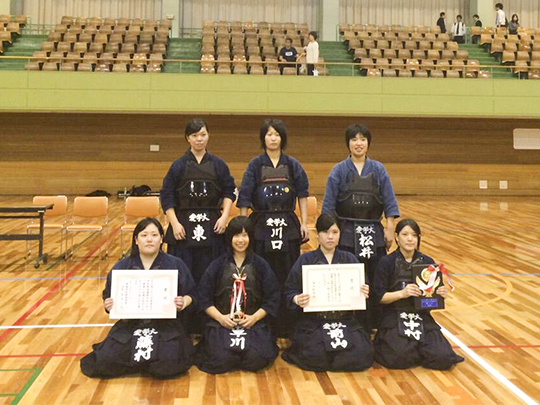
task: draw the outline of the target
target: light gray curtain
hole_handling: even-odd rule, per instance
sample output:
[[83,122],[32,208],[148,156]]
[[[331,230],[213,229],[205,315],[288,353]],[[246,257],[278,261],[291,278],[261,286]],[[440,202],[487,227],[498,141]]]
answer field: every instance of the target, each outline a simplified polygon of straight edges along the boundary
[[455,20],[455,16],[459,14],[463,16],[465,21],[468,21],[468,17],[470,5],[468,0],[340,0],[340,22],[352,24],[374,24],[381,25],[385,24],[416,25],[434,26],[442,11],[446,12],[446,23],[448,28]]
[[287,22],[302,23],[307,23],[310,29],[318,29],[319,0],[184,0],[184,18],[183,25],[187,28],[201,28],[204,20],[245,21]]
[[512,14],[518,14],[520,25],[526,28],[535,28],[540,27],[540,0],[506,0],[502,2],[504,6],[504,10],[509,21],[511,20]]
[[78,17],[109,17],[116,18],[120,17],[131,18],[156,19],[161,19],[162,13],[162,0],[19,0],[22,5],[22,13],[31,16],[33,23],[42,24],[59,24],[63,15]]

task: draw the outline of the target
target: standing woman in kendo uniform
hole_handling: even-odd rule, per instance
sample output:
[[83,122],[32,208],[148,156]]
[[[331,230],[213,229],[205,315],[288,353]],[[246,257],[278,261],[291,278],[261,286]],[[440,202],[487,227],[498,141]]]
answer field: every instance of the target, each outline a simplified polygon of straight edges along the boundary
[[134,230],[130,256],[117,262],[108,274],[103,296],[105,310],[108,314],[115,304],[111,297],[112,275],[114,271],[132,270],[146,270],[150,271],[158,269],[178,271],[177,297],[173,299],[177,310],[177,319],[136,319],[120,320],[115,323],[104,341],[93,345],[93,351],[81,359],[80,364],[82,372],[89,377],[100,378],[110,378],[139,373],[161,379],[174,377],[186,372],[191,366],[193,362],[194,349],[184,327],[186,311],[194,307],[193,300],[196,291],[195,284],[188,268],[179,258],[163,253],[161,249],[164,231],[160,223],[155,218],[146,218],[138,223]]
[[[268,262],[275,273],[282,288],[293,265],[299,257],[301,243],[308,240],[307,217],[308,177],[298,160],[283,153],[287,145],[287,130],[282,120],[270,119],[264,121],[260,129],[260,138],[261,146],[265,152],[261,155],[251,160],[244,174],[237,203],[241,215],[246,215],[250,207],[253,211],[251,217],[255,229],[254,236],[255,242],[254,251]],[[281,319],[277,332],[279,336],[286,336],[289,328],[286,320]],[[297,198],[299,205],[301,217],[301,223],[295,213]],[[283,306],[281,315],[285,315]]]
[[168,253],[181,258],[191,270],[194,279],[197,284],[209,263],[224,252],[223,236],[227,223],[230,209],[235,199],[235,183],[225,162],[207,151],[209,136],[207,123],[201,119],[190,119],[185,130],[185,137],[190,146],[185,155],[173,162],[163,182],[161,193],[161,203],[170,223],[165,236],[165,241],[168,245]]
[[[404,369],[421,365],[426,368],[440,370],[446,370],[465,360],[454,352],[450,344],[442,334],[441,329],[432,316],[429,309],[420,310],[415,309],[414,298],[422,295],[420,288],[415,284],[413,274],[413,265],[435,265],[434,259],[420,252],[421,231],[419,226],[413,219],[403,219],[397,224],[395,236],[398,247],[395,251],[381,259],[375,276],[373,294],[375,300],[380,302],[382,309],[382,320],[374,340],[375,354],[375,360],[380,364],[388,368],[397,369]],[[436,293],[444,298],[448,297],[450,292],[446,286],[442,284],[436,288]]]
[[[351,125],[345,131],[345,141],[351,156],[334,166],[327,181],[322,209],[322,213],[329,213],[337,215],[340,221],[341,234],[339,248],[352,253],[365,265],[367,281],[371,286],[379,260],[386,255],[386,251],[391,247],[394,235],[395,220],[400,214],[393,188],[386,170],[382,163],[371,159],[367,155],[372,139],[370,131],[364,125]],[[387,226],[384,230],[381,222],[383,212],[387,220]],[[377,318],[373,313],[370,318]]]

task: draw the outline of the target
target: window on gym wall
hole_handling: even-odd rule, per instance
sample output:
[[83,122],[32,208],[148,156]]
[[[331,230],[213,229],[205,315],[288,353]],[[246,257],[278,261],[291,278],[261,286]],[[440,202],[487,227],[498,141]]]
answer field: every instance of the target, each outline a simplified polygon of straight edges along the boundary
[[532,150],[536,150],[540,149],[540,129],[533,129],[517,128],[513,130],[514,149]]

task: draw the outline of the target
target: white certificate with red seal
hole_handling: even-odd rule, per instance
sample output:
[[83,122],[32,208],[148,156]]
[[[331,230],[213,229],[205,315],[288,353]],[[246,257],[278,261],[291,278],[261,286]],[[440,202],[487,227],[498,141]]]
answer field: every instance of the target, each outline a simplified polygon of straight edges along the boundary
[[365,282],[365,273],[364,264],[358,263],[352,264],[332,264],[310,265],[303,265],[302,270],[303,292],[310,295],[309,305],[304,308],[304,312],[322,312],[331,311],[366,310],[366,296],[361,292],[361,287]]
[[178,292],[178,270],[124,270],[116,269],[112,271],[111,296],[113,300],[113,306],[110,312],[110,319],[172,319],[177,317],[177,311],[174,300]]

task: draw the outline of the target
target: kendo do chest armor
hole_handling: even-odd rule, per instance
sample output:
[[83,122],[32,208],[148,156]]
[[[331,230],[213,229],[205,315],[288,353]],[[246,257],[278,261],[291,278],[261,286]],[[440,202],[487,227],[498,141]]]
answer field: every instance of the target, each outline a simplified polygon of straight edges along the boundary
[[356,176],[348,185],[345,191],[341,192],[338,196],[336,207],[336,211],[339,217],[344,218],[380,221],[383,211],[383,203],[380,194],[379,188],[372,173],[366,176]]
[[[406,285],[413,283],[413,274],[412,265],[421,261],[421,258],[418,258],[411,263],[409,263],[401,257],[397,257],[395,261],[395,272],[392,279],[392,284],[390,292],[399,291],[406,287]],[[401,299],[391,304],[394,309],[403,311],[416,312],[413,299],[410,297],[406,299]]]
[[280,165],[276,168],[268,166],[262,166],[261,173],[260,185],[253,200],[254,210],[258,212],[269,212],[294,211],[296,202],[296,191],[292,185],[289,172],[289,167],[286,165]]
[[222,196],[222,191],[218,184],[218,179],[213,165],[210,161],[200,164],[190,161],[188,161],[183,177],[177,190],[178,206],[180,210],[199,209],[208,209],[213,210],[220,209]]
[[[229,262],[224,265],[224,267],[222,275],[217,287],[215,297],[215,303],[218,310],[223,314],[229,314],[231,303],[231,293],[234,280],[233,274],[238,274],[237,268],[234,263]],[[251,264],[248,264],[242,267],[242,274],[245,274],[246,300],[247,305],[245,313],[251,315],[257,311],[262,306],[262,291],[255,267]]]

